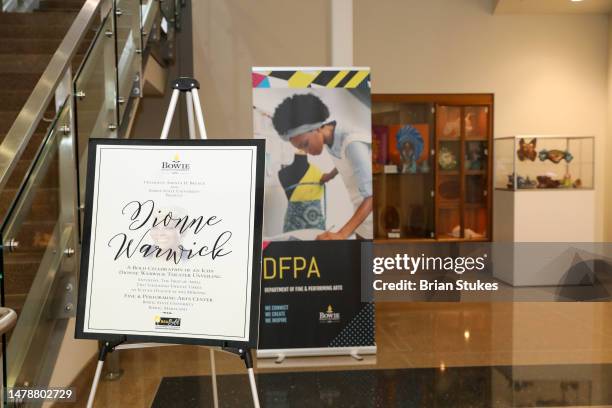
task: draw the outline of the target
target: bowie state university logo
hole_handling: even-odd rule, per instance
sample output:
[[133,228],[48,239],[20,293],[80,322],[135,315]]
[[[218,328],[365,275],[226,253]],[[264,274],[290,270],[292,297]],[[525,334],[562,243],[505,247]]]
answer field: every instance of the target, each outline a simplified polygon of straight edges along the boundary
[[328,304],[327,310],[324,312],[319,312],[319,322],[322,323],[336,323],[340,322],[340,313],[336,312],[334,312],[332,306]]
[[172,329],[176,330],[180,329],[181,322],[180,318],[165,317],[155,316],[154,320],[156,329]]
[[181,162],[179,155],[176,153],[171,161],[167,162],[167,161],[162,162],[161,168],[162,170],[171,171],[181,171],[185,172],[190,170],[190,164]]

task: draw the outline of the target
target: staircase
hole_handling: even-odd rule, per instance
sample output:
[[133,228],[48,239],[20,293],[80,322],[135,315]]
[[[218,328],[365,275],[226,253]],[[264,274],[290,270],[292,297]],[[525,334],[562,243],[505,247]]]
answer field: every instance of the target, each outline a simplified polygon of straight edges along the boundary
[[[39,9],[30,13],[0,13],[0,141],[4,138],[41,76],[72,23],[85,0],[41,0]],[[15,239],[19,243],[13,252],[5,253],[5,261],[6,269],[4,275],[5,306],[13,308],[19,315],[52,233],[59,213],[59,182],[58,161],[56,156],[52,162],[44,181],[37,189],[31,211],[26,217]],[[5,217],[12,202],[40,147],[51,120],[56,114],[53,102],[48,108],[44,117],[50,119],[41,121],[16,167],[6,187],[0,194],[0,217]],[[85,41],[78,53],[73,64],[74,71],[85,55],[89,41]],[[92,40],[95,27],[87,39]]]
[[[87,0],[92,7],[82,8],[86,0],[37,0],[38,9],[28,13],[0,13],[0,141],[3,154],[16,151],[13,160],[0,166],[0,267],[0,278],[3,305],[19,312],[14,330],[4,338],[1,379],[6,387],[50,384],[59,362],[61,372],[79,373],[96,347],[88,351],[82,347],[74,355],[71,325],[75,314],[78,262],[79,254],[78,197],[77,183],[83,188],[86,172],[83,151],[90,137],[130,137],[129,130],[141,97],[144,68],[152,47],[164,47],[172,36],[177,24],[169,24],[167,37],[161,34],[162,16],[174,16],[179,1]],[[71,80],[69,96],[61,95],[62,110],[58,113],[53,100],[46,108],[39,102],[54,99],[55,91],[61,89],[65,92],[66,79]],[[78,41],[67,40],[62,46],[67,53],[55,53],[69,29],[77,34]],[[58,68],[72,68],[72,77],[63,77]],[[34,89],[39,100],[28,100]],[[22,6],[29,1],[18,0],[15,4]],[[17,147],[23,152],[17,156]]]

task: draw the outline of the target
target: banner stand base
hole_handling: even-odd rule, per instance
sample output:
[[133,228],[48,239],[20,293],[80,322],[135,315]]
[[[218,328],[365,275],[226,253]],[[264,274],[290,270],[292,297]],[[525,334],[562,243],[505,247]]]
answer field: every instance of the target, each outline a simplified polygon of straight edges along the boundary
[[[214,350],[218,350],[239,356],[245,363],[247,370],[253,403],[254,408],[260,408],[258,393],[255,379],[251,349],[234,348],[230,347],[209,347],[211,355],[211,371],[213,398],[213,407],[218,408],[218,396],[216,378],[216,371],[214,359]],[[89,395],[86,407],[93,408],[93,404],[100,379],[103,367],[107,354],[114,351],[124,349],[135,349],[166,346],[174,346],[175,344],[142,343],[140,344],[136,343],[122,344],[127,341],[127,337],[123,336],[120,340],[112,342],[108,341],[104,342],[101,348],[98,359],[96,370]]]
[[360,346],[358,347],[339,347],[317,348],[274,349],[257,350],[256,354],[257,358],[266,359],[275,359],[275,363],[280,364],[288,357],[311,357],[334,356],[350,356],[358,361],[362,361],[364,355],[375,355],[377,352],[377,346]]

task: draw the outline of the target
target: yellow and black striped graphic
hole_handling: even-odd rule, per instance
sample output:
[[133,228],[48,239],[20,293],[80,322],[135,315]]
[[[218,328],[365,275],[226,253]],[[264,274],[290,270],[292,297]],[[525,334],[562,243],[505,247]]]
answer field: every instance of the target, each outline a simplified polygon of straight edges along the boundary
[[253,72],[253,88],[260,88],[281,87],[294,88],[312,88],[316,87],[327,88],[355,88],[370,87],[369,80],[370,79],[369,70],[296,70],[288,71],[280,70],[278,71],[258,71]]

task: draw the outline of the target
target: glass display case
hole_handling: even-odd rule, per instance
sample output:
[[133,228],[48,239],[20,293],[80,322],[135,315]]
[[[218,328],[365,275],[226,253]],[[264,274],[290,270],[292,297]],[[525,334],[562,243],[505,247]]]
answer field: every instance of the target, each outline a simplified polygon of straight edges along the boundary
[[489,154],[492,140],[491,116],[492,100],[489,95],[373,95],[372,115],[375,239],[489,240],[491,236],[491,194],[491,162]]
[[593,189],[594,177],[594,137],[556,136],[515,136],[495,139],[495,181],[494,185],[496,189],[513,191],[519,190],[566,189],[566,190]]

